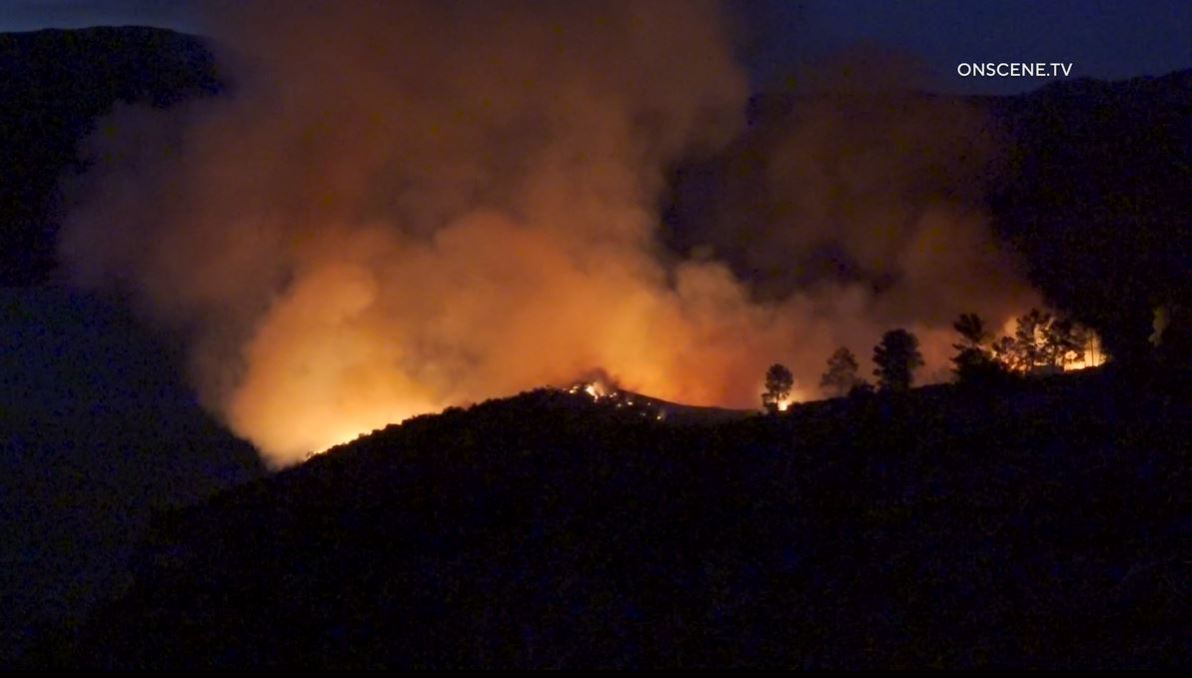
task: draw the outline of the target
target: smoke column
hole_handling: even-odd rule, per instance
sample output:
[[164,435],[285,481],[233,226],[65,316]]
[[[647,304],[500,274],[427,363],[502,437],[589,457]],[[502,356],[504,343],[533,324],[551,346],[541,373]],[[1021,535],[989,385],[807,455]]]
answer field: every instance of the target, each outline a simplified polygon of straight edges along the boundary
[[[87,149],[94,163],[85,193],[64,228],[60,254],[79,285],[124,289],[151,318],[190,337],[192,379],[204,403],[276,466],[413,415],[548,384],[565,384],[601,368],[628,389],[691,404],[756,407],[765,367],[778,360],[794,367],[798,397],[813,397],[824,360],[837,345],[851,345],[863,358],[883,331],[899,323],[921,333],[932,370],[941,368],[952,316],[967,310],[1005,311],[1013,284],[992,288],[987,269],[1001,270],[977,202],[952,195],[953,182],[921,184],[924,173],[949,172],[949,159],[914,149],[925,112],[900,124],[897,110],[869,136],[878,147],[866,157],[865,139],[852,141],[854,166],[830,173],[840,136],[852,133],[828,108],[791,124],[765,158],[766,194],[782,194],[785,212],[740,230],[793,263],[820,243],[823,229],[839,228],[851,257],[893,281],[881,290],[862,279],[794,281],[777,294],[761,295],[720,256],[677,257],[660,247],[657,235],[666,168],[689,154],[711,154],[740,133],[747,94],[745,75],[734,59],[729,25],[714,4],[699,2],[230,2],[212,13],[209,30],[234,81],[232,94],[164,112],[119,107],[102,124]],[[741,224],[718,223],[706,243],[729,242]]]

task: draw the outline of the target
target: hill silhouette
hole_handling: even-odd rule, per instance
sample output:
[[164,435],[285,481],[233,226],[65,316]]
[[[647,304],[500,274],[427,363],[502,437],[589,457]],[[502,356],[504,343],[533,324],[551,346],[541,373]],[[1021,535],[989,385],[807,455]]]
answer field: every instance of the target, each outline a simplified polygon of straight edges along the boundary
[[1129,376],[1103,369],[1016,384],[992,394],[945,386],[797,406],[785,414],[709,424],[674,425],[577,394],[545,389],[393,425],[270,478],[222,493],[206,504],[161,516],[135,562],[135,582],[127,594],[103,607],[81,635],[41,646],[40,663],[108,667],[880,667],[1175,667],[1189,664],[1188,438],[1192,431],[1188,375]]

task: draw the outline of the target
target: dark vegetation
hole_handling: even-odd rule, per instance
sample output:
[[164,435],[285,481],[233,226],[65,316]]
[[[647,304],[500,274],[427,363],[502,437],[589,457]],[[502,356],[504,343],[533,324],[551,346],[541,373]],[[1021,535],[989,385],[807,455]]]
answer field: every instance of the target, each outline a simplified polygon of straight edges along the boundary
[[878,388],[885,391],[906,391],[912,386],[915,371],[925,363],[918,348],[919,342],[915,335],[904,329],[895,329],[886,332],[879,343],[874,349],[873,360],[875,365],[874,374],[878,381]]
[[[1035,308],[1015,319],[1016,328],[1013,336],[995,337],[977,313],[962,313],[953,324],[959,342],[952,345],[956,352],[952,358],[954,381],[967,386],[992,387],[1009,384],[1024,377],[1060,373],[1069,368],[1081,369],[1103,364],[1107,358],[1095,333],[1068,319]],[[882,391],[906,391],[914,382],[915,372],[924,365],[917,336],[905,329],[897,328],[886,332],[873,350],[874,374]],[[821,389],[831,396],[858,395],[872,390],[872,386],[857,376],[858,366],[849,347],[841,347],[830,356],[820,382]],[[1150,346],[1149,363],[1153,366],[1174,366],[1179,359],[1164,351],[1164,328],[1155,330],[1148,339]],[[767,393],[763,395],[763,406],[772,395],[771,375],[767,372]]]
[[991,199],[996,229],[1028,262],[1031,278],[1055,306],[1101,334],[1109,353],[1125,361],[1146,356],[1153,309],[1163,304],[1178,306],[1183,320],[1168,344],[1186,358],[1192,354],[1192,276],[1188,275],[1192,253],[1192,97],[1192,70],[1157,77],[1109,83],[1087,79],[1061,82],[1021,96],[984,100],[1015,141],[1010,168]]
[[135,562],[135,583],[128,594],[104,607],[79,636],[43,644],[37,662],[106,667],[221,666],[353,667],[668,666],[891,667],[1186,667],[1190,661],[1189,437],[1192,427],[1188,374],[1133,375],[1102,369],[1016,383],[1001,391],[967,392],[944,386],[810,403],[780,415],[705,425],[676,426],[636,416],[578,393],[539,391],[394,426],[266,480],[223,493],[206,505],[161,516]]

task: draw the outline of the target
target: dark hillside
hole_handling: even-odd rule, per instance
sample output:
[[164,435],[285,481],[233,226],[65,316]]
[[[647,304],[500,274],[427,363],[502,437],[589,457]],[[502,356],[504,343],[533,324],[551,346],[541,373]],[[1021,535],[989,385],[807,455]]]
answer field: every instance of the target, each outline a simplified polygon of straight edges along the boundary
[[1192,423],[1188,375],[1133,379],[1109,372],[1089,372],[1020,385],[995,395],[935,386],[897,399],[883,396],[818,403],[785,414],[710,425],[672,426],[576,395],[544,390],[390,427],[270,479],[224,493],[208,504],[164,517],[137,561],[135,586],[101,612],[72,650],[42,648],[58,661],[92,666],[493,667],[675,666],[884,667],[1187,667],[1192,560],[1188,439]]

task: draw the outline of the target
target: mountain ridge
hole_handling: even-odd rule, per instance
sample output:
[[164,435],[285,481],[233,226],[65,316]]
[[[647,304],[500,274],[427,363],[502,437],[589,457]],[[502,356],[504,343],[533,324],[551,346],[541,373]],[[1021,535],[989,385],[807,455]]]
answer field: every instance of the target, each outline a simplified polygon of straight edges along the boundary
[[284,667],[603,667],[800,666],[812,668],[916,667],[1175,667],[1190,660],[1183,635],[1187,517],[1179,498],[1188,479],[1189,394],[1187,375],[1097,369],[987,391],[945,386],[797,406],[784,414],[702,425],[668,425],[577,393],[548,389],[409,420],[330,451],[280,474],[222,493],[208,503],[160,517],[134,566],[135,582],[127,595],[102,608],[77,638],[41,649],[40,665],[137,668]]

